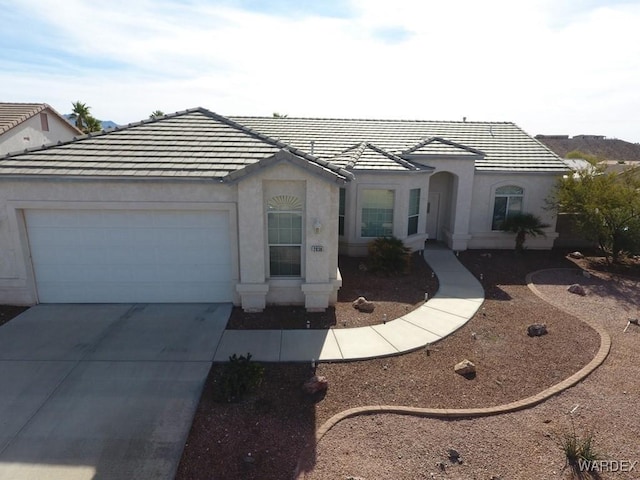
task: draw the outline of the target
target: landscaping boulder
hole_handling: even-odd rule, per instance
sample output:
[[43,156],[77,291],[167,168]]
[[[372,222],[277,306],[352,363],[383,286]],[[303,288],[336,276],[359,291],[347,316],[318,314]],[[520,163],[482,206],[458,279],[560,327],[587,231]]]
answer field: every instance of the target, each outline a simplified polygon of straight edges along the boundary
[[369,301],[364,297],[359,297],[352,303],[353,307],[364,313],[370,313],[374,311],[375,307],[374,303],[370,301]]
[[314,376],[306,381],[303,386],[303,391],[308,394],[312,395],[322,391],[326,391],[328,388],[328,379],[324,376]]
[[548,332],[547,328],[545,324],[536,323],[531,325],[527,327],[527,332],[530,337],[541,336],[547,334]]
[[581,252],[577,251],[575,251],[568,254],[569,258],[580,259],[584,258],[584,256]]
[[459,463],[459,464],[463,463],[460,454],[456,449],[451,448],[447,450],[447,455],[449,459],[452,463]]
[[582,285],[578,284],[572,284],[568,289],[569,292],[577,295],[584,296],[586,295],[586,291]]
[[472,375],[476,373],[476,367],[474,363],[466,359],[455,365],[454,370],[457,373],[463,376]]

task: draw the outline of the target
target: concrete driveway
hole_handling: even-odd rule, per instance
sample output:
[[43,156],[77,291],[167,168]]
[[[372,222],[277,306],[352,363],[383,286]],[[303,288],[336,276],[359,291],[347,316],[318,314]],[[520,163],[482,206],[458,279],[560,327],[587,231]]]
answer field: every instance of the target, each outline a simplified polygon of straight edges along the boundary
[[166,304],[118,305],[40,305],[33,307],[0,328],[0,479],[170,479],[174,477],[208,371],[231,310],[231,305],[203,304]]

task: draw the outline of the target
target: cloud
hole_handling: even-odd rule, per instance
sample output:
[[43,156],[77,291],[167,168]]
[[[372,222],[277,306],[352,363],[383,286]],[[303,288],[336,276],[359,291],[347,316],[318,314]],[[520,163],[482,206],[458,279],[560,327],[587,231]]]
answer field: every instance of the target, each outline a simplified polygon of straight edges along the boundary
[[0,33],[0,81],[8,101],[47,101],[63,113],[78,98],[92,106],[95,115],[121,122],[137,121],[157,109],[167,112],[201,105],[224,114],[270,114],[277,111],[293,115],[439,119],[514,120],[532,133],[596,133],[640,140],[634,126],[639,124],[640,100],[635,88],[640,81],[640,9],[634,4],[588,0],[570,8],[550,0],[504,0],[436,2],[362,0],[325,2],[232,0],[218,2],[157,0],[86,2],[80,0],[0,2],[10,26]]

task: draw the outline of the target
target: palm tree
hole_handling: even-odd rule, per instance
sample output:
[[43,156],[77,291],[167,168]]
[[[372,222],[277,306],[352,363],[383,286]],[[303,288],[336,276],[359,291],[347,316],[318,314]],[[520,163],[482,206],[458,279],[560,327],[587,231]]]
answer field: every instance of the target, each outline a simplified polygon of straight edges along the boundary
[[88,119],[90,116],[90,107],[83,103],[79,101],[76,102],[72,102],[72,112],[70,118],[75,121],[75,126],[80,130],[84,132],[88,125]]
[[502,231],[514,233],[516,234],[515,241],[515,248],[516,252],[523,252],[525,240],[527,235],[536,236],[547,236],[543,229],[549,227],[550,225],[544,223],[536,215],[529,213],[519,213],[508,216],[503,222],[501,226]]
[[149,117],[150,119],[154,119],[160,117],[165,116],[165,114],[163,111],[159,110],[156,110],[152,112]]
[[90,115],[87,118],[87,125],[85,129],[85,133],[94,132],[102,130],[102,124],[99,120],[94,117]]

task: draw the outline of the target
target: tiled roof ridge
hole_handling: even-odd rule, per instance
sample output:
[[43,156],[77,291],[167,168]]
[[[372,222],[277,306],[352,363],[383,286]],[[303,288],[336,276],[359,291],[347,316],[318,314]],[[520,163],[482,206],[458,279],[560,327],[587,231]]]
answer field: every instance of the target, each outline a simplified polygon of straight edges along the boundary
[[315,163],[334,172],[349,178],[354,177],[351,173],[329,162],[290,145],[280,140],[272,138],[253,129],[245,126],[229,118],[198,106],[197,110],[204,114],[224,123],[232,127],[240,130],[256,138],[288,151],[293,154],[303,158],[308,161]]
[[340,121],[382,122],[423,123],[440,123],[463,124],[478,124],[515,125],[512,121],[483,121],[479,120],[475,121],[465,120],[437,120],[415,119],[364,118],[352,117],[304,117],[306,116],[296,117],[291,116],[283,117],[274,117],[255,115],[228,115],[231,117],[242,119],[242,118],[253,119],[271,119],[275,121],[300,120],[317,120]]
[[26,153],[46,150],[54,147],[76,143],[91,138],[100,137],[116,131],[121,131],[144,125],[161,121],[168,118],[173,118],[190,114],[191,113],[200,113],[208,117],[221,122],[231,127],[239,130],[255,138],[287,151],[304,159],[327,169],[338,174],[352,179],[354,174],[325,160],[316,157],[292,146],[263,134],[223,116],[202,107],[196,107],[172,113],[166,114],[162,116],[154,117],[110,128],[95,132],[91,132],[78,136],[74,136],[71,140],[65,141],[59,141],[53,144],[27,148],[18,152],[7,153],[3,158],[8,158]]
[[366,149],[368,148],[384,156],[410,170],[417,170],[416,166],[392,153],[389,152],[367,141],[362,141],[344,150],[339,154],[331,158],[335,159],[343,156],[347,156],[348,152],[353,152],[353,155],[348,155],[351,159],[347,161],[346,169],[351,170],[353,169]]
[[439,136],[432,136],[426,138],[422,141],[410,148],[402,151],[401,154],[404,155],[410,154],[429,144],[437,141],[460,149],[468,151],[477,155],[485,156],[485,153],[480,150],[461,144],[457,142],[451,141]]
[[4,102],[0,102],[0,105],[30,105],[36,107],[29,111],[8,124],[2,129],[0,129],[0,134],[4,133],[9,130],[20,124],[39,113],[48,107],[51,108],[45,103],[26,103]]
[[367,147],[383,155],[401,165],[410,170],[417,170],[418,168],[414,165],[398,156],[383,149],[369,142],[366,142]]

